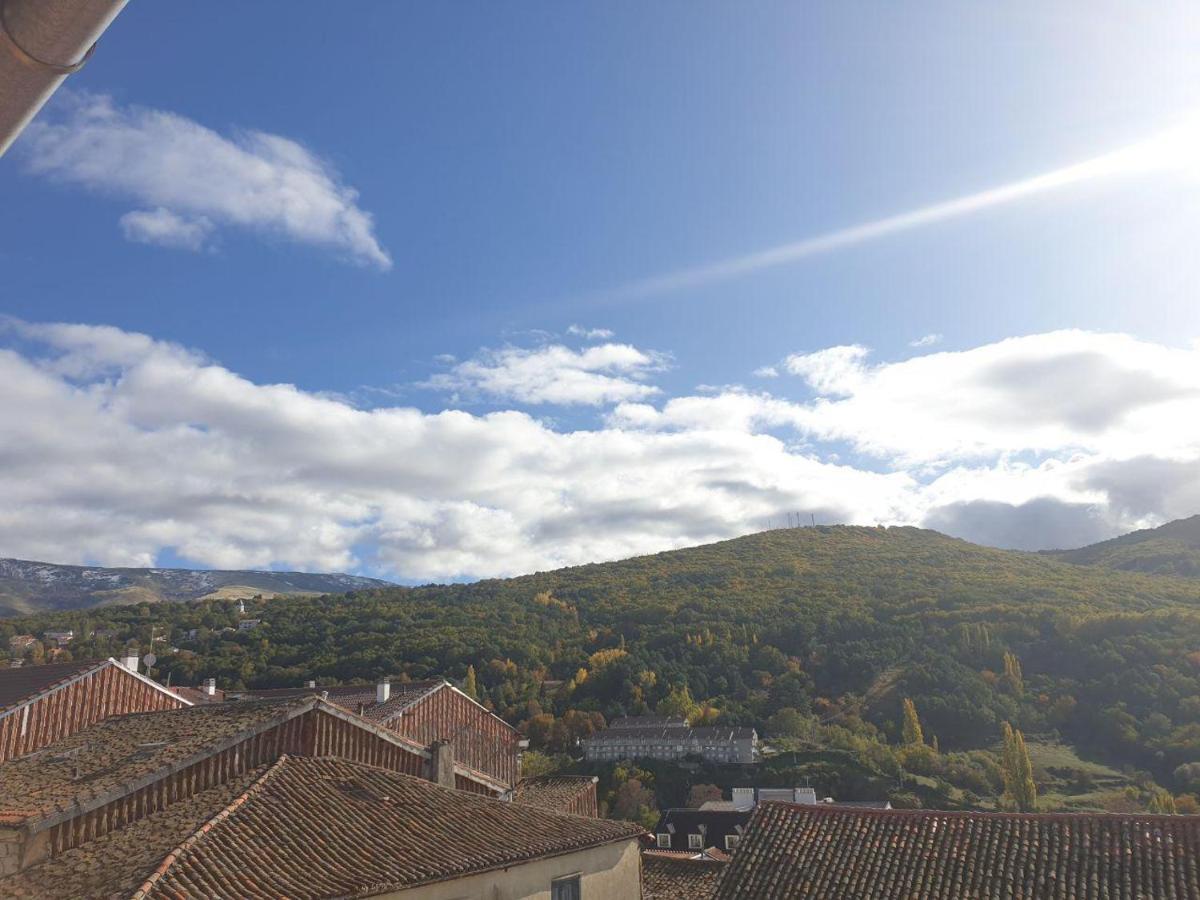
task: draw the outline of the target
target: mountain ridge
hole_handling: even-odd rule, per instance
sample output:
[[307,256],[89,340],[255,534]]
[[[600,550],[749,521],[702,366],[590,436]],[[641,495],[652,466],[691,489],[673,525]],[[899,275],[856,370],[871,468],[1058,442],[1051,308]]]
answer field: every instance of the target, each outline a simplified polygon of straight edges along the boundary
[[218,592],[243,588],[247,597],[255,594],[290,595],[342,593],[353,590],[392,587],[391,583],[378,579],[340,573],[279,572],[266,570],[217,570],[158,567],[111,567],[68,565],[13,558],[0,558],[0,617],[91,608],[105,605],[176,600],[196,600]]
[[1171,521],[1155,528],[1138,530],[1104,541],[1069,550],[1044,551],[1043,555],[1081,566],[1091,566],[1161,575],[1173,575],[1188,578],[1200,578],[1200,514]]

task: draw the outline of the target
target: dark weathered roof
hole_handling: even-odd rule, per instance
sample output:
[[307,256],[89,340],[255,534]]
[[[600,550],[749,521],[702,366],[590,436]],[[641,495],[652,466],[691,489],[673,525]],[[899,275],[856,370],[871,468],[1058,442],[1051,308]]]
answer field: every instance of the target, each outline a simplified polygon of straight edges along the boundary
[[642,830],[633,824],[558,814],[441,787],[427,781],[337,759],[283,757],[262,778],[214,815],[220,817],[164,858],[147,886],[146,897],[316,898],[365,896],[474,874],[586,848],[636,838]]
[[717,898],[847,898],[947,900],[1027,897],[1042,900],[1098,900],[1112,898],[1200,898],[1200,816],[1021,814],[853,809],[768,802],[759,806],[740,845],[719,884]]
[[15,668],[11,667],[0,668],[0,712],[8,708],[16,706],[31,697],[85,672],[107,664],[109,660],[90,660],[62,663],[55,663],[43,665],[24,665]]
[[678,858],[665,856],[657,853],[648,852],[642,855],[642,900],[708,900],[713,897],[719,877],[728,864],[717,860]]
[[360,705],[364,707],[362,716],[375,721],[386,721],[394,717],[422,698],[445,686],[447,682],[440,680],[426,680],[424,681],[391,681],[389,699],[380,705],[376,703],[376,685],[372,684],[326,686],[293,688],[251,689],[228,693],[250,699],[284,699],[325,693],[329,701],[357,713]]
[[308,709],[317,701],[311,696],[290,701],[217,704],[113,717],[74,734],[43,749],[0,765],[0,827],[41,819],[61,809],[89,803],[143,778],[187,764],[189,760]]
[[688,808],[673,808],[663,811],[654,830],[655,834],[665,833],[672,835],[672,845],[670,849],[681,850],[689,849],[688,834],[703,834],[703,847],[713,846],[724,847],[726,835],[742,836],[753,814],[748,810],[708,810]]
[[597,781],[597,776],[572,776],[548,775],[522,779],[513,791],[513,801],[556,811],[565,811],[569,804],[579,799],[581,795],[594,794]]
[[24,870],[0,882],[0,896],[17,900],[77,900],[81,898],[130,897],[160,865],[171,850],[185,841],[221,810],[225,808],[266,772],[265,766],[237,777],[223,785],[206,790],[142,819]]

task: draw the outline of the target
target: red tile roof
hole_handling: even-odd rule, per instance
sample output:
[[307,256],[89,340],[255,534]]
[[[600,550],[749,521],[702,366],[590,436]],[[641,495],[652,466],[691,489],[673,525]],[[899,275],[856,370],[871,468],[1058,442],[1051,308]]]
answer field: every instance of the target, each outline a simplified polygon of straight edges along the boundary
[[569,816],[443,788],[424,780],[338,759],[284,757],[243,793],[217,811],[210,821],[165,854],[138,897],[318,898],[367,896],[466,876],[601,845],[636,839],[642,829],[629,823]]
[[211,819],[216,811],[225,808],[267,771],[265,766],[239,776],[221,786],[210,788],[153,814],[33,866],[0,881],[0,896],[17,900],[75,900],[79,898],[130,897],[161,864],[171,848],[179,845]]
[[24,665],[15,668],[11,667],[0,668],[0,712],[15,706],[36,695],[74,677],[107,664],[110,660],[89,660],[41,665]]
[[768,802],[758,806],[747,832],[719,884],[716,898],[833,898],[951,900],[1027,897],[1043,900],[1107,900],[1111,898],[1200,898],[1200,816],[1055,814],[1051,815],[850,809]]
[[112,717],[38,751],[0,765],[0,828],[20,825],[78,807],[91,806],[137,782],[180,769],[187,764],[256,731],[299,714],[312,707],[316,700],[312,696],[291,701],[209,705]]
[[523,779],[515,787],[512,801],[546,809],[563,812],[573,812],[572,807],[582,805],[590,807],[591,814],[595,815],[596,785],[598,780],[596,776],[571,776],[550,775]]
[[714,860],[681,858],[647,852],[642,855],[642,900],[708,900],[713,897],[719,879],[728,864]]

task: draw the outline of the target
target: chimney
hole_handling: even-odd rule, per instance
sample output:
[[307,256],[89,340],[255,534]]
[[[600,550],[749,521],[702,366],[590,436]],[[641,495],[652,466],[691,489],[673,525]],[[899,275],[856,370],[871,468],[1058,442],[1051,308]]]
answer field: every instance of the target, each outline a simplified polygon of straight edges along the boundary
[[127,651],[120,662],[126,668],[135,673],[138,671],[139,662],[139,658],[136,651]]
[[305,688],[311,689],[315,689],[317,685],[315,680],[309,680],[305,682]]
[[388,701],[390,697],[390,678],[384,677],[377,683],[376,700],[376,704],[382,704]]
[[801,788],[795,788],[794,795],[794,802],[798,804],[809,805],[815,805],[817,801],[815,789],[810,787],[805,787]]
[[735,810],[748,810],[753,808],[755,804],[755,789],[752,787],[736,787],[732,789],[732,800]]
[[215,696],[216,692],[216,682],[215,678],[209,678],[205,680],[203,690],[205,695],[210,696]]
[[449,741],[439,740],[432,743],[430,747],[431,758],[430,762],[431,768],[430,780],[444,787],[452,789],[456,787],[454,768],[455,763],[453,746]]

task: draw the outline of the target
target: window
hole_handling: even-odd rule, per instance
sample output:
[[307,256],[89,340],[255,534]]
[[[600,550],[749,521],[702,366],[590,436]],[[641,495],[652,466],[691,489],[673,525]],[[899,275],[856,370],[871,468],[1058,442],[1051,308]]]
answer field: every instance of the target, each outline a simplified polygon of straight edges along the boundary
[[732,850],[736,848],[740,840],[740,836],[738,835],[731,834],[725,836],[725,850]]
[[671,845],[671,835],[668,833],[657,833],[657,846],[661,849],[670,849]]
[[702,834],[696,833],[688,834],[688,841],[689,849],[693,849],[698,850],[703,849],[703,838]]
[[553,881],[551,885],[551,900],[581,900],[581,887],[579,874],[565,878],[561,878]]

